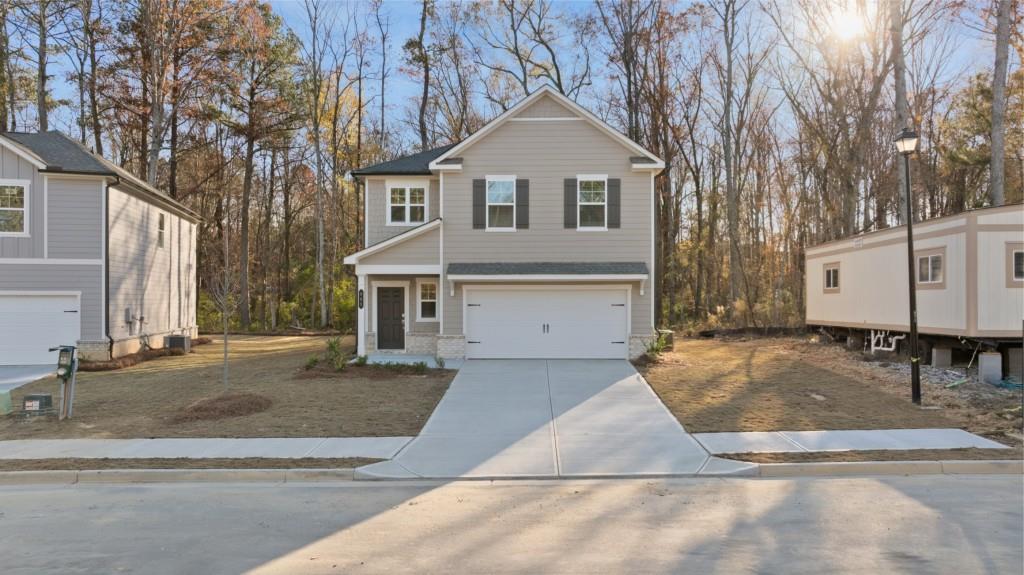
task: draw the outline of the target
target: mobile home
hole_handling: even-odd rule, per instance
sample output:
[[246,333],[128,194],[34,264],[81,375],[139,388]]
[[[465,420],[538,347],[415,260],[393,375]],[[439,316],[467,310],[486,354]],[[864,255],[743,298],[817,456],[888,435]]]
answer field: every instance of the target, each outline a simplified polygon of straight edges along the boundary
[[[1022,334],[1024,327],[1024,205],[1016,205],[979,209],[914,224],[914,253],[918,324],[926,356],[936,365],[948,365],[951,349],[964,346],[1003,353],[1003,371],[1019,375]],[[873,349],[896,349],[909,330],[908,268],[905,225],[821,244],[805,250],[806,324],[810,327],[823,328]]]

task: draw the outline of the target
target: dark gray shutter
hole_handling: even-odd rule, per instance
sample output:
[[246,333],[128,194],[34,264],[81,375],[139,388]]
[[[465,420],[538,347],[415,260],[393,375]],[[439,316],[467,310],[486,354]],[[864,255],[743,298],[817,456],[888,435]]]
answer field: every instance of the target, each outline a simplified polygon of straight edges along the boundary
[[621,196],[621,179],[614,178],[608,180],[607,199],[607,228],[620,228]]
[[484,179],[473,179],[473,229],[486,229],[486,183]]
[[566,178],[564,181],[564,227],[575,229],[577,226],[577,180],[574,178]]
[[529,229],[529,179],[516,179],[516,185],[515,197],[516,205],[516,229]]

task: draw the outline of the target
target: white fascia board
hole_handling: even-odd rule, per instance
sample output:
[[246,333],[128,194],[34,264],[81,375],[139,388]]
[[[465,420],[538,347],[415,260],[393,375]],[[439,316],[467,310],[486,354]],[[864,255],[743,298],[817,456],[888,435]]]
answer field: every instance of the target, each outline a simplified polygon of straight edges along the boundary
[[439,275],[441,270],[441,265],[402,265],[375,264],[371,265],[356,265],[356,275],[373,275],[377,274],[382,275]]
[[665,163],[659,159],[657,163],[631,164],[631,170],[637,172],[650,171],[659,172],[665,168]]
[[436,164],[436,162],[432,162],[427,166],[431,171],[446,172],[462,172],[462,164]]
[[648,279],[648,274],[516,274],[494,275],[460,274],[455,275],[449,274],[446,278],[451,281],[459,281],[463,282],[472,281],[498,282],[567,281],[643,281]]
[[38,169],[46,169],[48,166],[41,158],[20,144],[5,137],[0,137],[0,145],[33,165]]
[[347,265],[356,265],[361,258],[368,256],[423,234],[424,233],[440,226],[441,220],[438,218],[405,232],[345,257],[342,262]]

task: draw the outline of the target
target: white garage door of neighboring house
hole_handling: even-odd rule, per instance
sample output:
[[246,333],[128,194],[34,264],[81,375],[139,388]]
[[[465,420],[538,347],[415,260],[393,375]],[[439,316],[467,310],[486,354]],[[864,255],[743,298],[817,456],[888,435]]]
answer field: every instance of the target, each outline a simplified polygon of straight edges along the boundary
[[31,365],[56,363],[56,352],[51,353],[47,349],[60,345],[75,345],[80,338],[80,304],[78,295],[13,295],[0,293],[0,365]]
[[486,289],[467,287],[464,298],[465,326],[467,358],[627,358],[628,352],[629,290],[622,288],[607,288],[591,289],[574,285],[571,289],[540,289],[516,288]]

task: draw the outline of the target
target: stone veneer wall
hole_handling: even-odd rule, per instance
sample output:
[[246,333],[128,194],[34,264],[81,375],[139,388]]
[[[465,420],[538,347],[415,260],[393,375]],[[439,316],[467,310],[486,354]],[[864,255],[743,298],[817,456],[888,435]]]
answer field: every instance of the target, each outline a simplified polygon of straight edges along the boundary
[[652,335],[631,335],[629,339],[629,355],[631,359],[635,359],[645,354],[650,343],[656,339],[656,336]]
[[446,359],[460,359],[465,357],[466,347],[466,341],[464,335],[439,335],[437,338],[437,356]]

